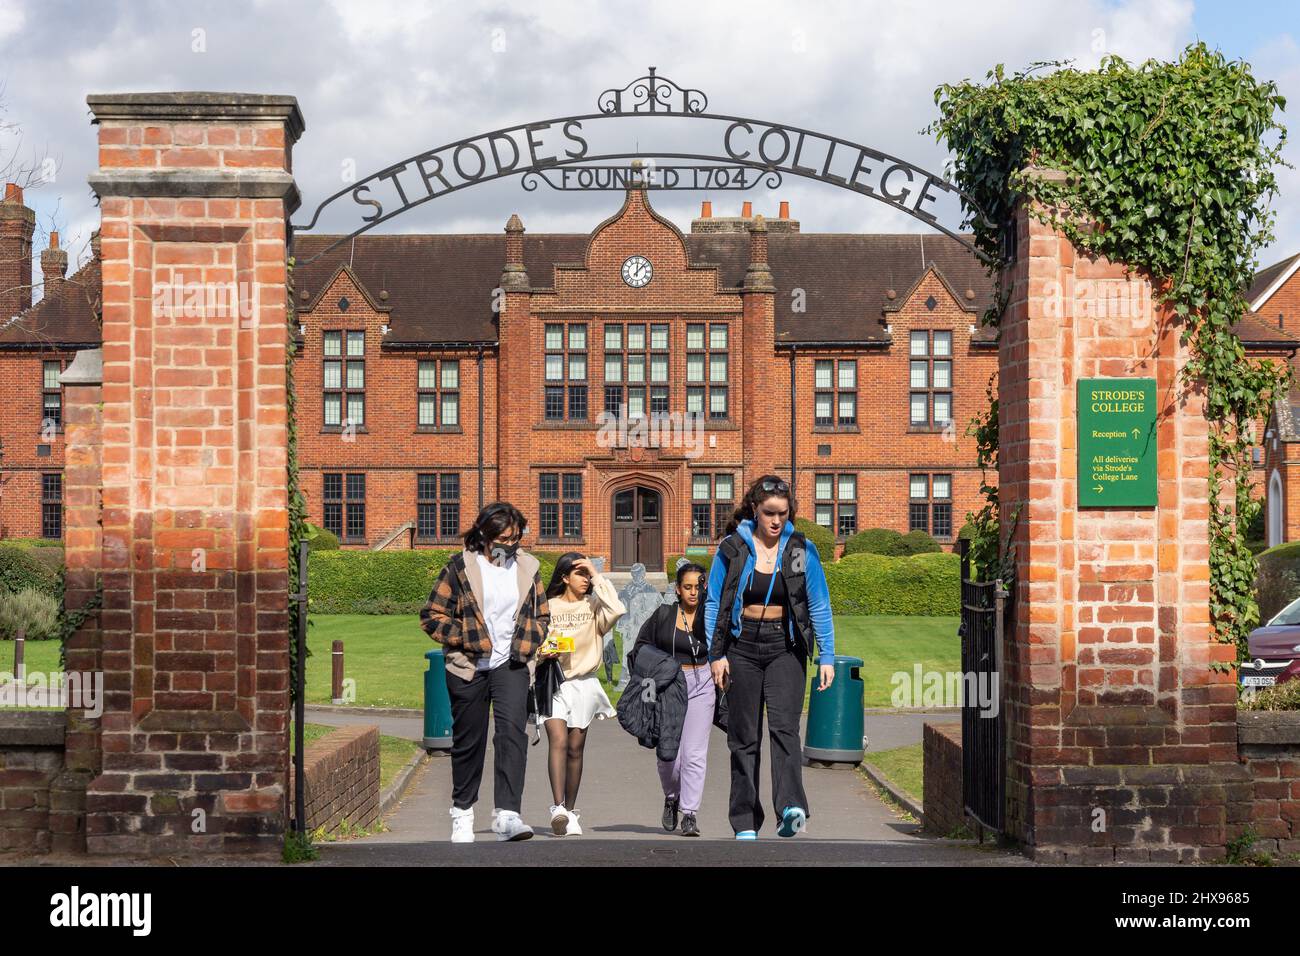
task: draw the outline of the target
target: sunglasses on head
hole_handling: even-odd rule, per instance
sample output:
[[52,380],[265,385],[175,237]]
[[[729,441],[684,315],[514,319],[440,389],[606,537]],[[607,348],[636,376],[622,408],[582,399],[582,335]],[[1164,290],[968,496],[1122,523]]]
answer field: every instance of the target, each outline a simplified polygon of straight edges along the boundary
[[782,494],[788,494],[790,490],[789,485],[783,480],[778,479],[776,480],[766,480],[760,483],[760,489],[765,492],[776,492]]

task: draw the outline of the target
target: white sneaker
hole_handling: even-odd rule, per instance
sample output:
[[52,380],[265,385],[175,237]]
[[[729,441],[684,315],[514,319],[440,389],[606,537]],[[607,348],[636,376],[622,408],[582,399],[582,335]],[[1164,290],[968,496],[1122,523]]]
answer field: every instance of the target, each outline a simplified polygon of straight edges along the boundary
[[569,811],[568,821],[566,829],[566,835],[582,835],[583,832],[579,823],[579,812],[575,810]]
[[474,808],[460,809],[453,806],[449,811],[452,818],[452,826],[451,843],[467,843],[475,841],[474,824]]
[[551,828],[554,835],[559,836],[565,835],[568,831],[568,827],[572,818],[563,805],[555,805],[551,807]]
[[494,820],[492,826],[493,831],[497,833],[498,841],[514,841],[530,839],[534,834],[533,828],[524,823],[517,812],[506,810],[494,810]]

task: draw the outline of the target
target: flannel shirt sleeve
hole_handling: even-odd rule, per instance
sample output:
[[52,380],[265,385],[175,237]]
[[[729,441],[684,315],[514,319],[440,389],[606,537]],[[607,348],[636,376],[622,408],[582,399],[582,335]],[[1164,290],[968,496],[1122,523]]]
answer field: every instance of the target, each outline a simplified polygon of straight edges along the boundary
[[422,629],[436,642],[452,647],[463,647],[464,639],[462,625],[458,615],[458,601],[454,581],[456,572],[450,560],[444,567],[430,594],[428,601],[419,614]]

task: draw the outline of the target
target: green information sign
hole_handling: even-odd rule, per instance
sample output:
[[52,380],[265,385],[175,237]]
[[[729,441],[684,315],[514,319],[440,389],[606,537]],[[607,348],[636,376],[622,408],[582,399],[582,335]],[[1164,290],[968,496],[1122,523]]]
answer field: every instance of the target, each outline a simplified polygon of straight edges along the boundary
[[1157,505],[1156,381],[1151,378],[1080,379],[1078,383],[1077,425],[1079,458],[1078,467],[1078,507],[1141,507]]

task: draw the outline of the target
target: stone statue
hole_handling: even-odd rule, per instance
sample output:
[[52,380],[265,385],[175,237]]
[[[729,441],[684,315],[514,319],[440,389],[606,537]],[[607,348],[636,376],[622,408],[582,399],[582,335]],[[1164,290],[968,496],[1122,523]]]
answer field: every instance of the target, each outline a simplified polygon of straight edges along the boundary
[[[663,602],[660,592],[646,580],[646,570],[644,564],[637,562],[630,568],[631,580],[619,594],[620,599],[627,610],[616,625],[621,635],[623,651],[619,679],[614,689],[621,690],[628,685],[630,677],[628,662],[628,656],[644,623]],[[606,671],[609,676],[611,655],[606,656]],[[612,643],[612,632],[606,647],[607,653]]]

